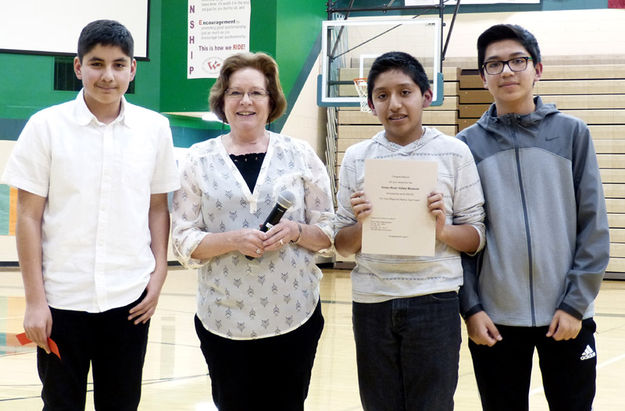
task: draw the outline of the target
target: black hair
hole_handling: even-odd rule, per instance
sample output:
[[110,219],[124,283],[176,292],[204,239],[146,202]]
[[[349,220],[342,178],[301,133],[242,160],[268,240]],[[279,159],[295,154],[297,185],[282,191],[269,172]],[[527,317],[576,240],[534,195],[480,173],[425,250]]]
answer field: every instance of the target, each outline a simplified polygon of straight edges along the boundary
[[373,107],[372,92],[374,88],[376,79],[383,73],[394,70],[399,71],[409,76],[420,89],[423,95],[431,87],[426,73],[421,63],[416,58],[405,52],[399,52],[395,51],[385,53],[375,59],[368,74],[367,85],[368,105]]
[[503,40],[511,39],[519,42],[525,48],[532,58],[535,65],[541,62],[541,56],[539,46],[537,40],[533,34],[519,25],[505,24],[499,24],[490,27],[480,35],[477,41],[478,57],[478,69],[483,76],[483,66],[485,58],[485,53],[488,46],[493,43]]
[[83,56],[88,53],[99,44],[105,46],[119,46],[124,53],[132,59],[134,56],[134,41],[132,35],[125,26],[118,22],[113,20],[96,20],[86,25],[82,30],[79,37],[77,50],[78,58],[82,62]]

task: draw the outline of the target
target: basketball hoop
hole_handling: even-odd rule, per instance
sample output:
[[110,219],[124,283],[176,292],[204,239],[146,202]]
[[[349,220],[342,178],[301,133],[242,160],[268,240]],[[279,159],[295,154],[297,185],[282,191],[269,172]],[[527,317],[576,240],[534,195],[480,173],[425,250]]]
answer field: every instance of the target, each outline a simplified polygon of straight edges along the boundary
[[368,104],[367,85],[367,78],[356,78],[353,80],[360,102],[360,111],[363,112],[371,113],[371,110]]

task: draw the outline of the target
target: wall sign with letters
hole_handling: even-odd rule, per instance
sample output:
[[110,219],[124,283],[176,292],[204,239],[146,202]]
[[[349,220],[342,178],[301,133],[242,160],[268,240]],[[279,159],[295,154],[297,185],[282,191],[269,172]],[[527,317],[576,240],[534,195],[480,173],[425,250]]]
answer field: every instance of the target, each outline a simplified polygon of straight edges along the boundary
[[187,40],[188,58],[187,79],[208,78],[217,78],[223,61],[228,57],[239,52],[249,51],[249,42],[251,5],[250,0],[188,0],[188,36]]

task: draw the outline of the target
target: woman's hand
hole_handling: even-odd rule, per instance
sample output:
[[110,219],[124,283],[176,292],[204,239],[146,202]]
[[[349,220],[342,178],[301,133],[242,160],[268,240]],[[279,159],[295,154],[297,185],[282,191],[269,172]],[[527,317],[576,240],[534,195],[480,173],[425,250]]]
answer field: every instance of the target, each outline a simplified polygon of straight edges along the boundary
[[267,234],[255,229],[241,229],[233,232],[232,241],[236,242],[234,245],[238,251],[245,255],[252,257],[259,257],[266,251],[265,248],[264,243],[267,238]]
[[266,233],[267,237],[263,243],[264,251],[272,251],[277,250],[288,244],[289,242],[297,240],[300,234],[300,230],[297,223],[289,220],[281,221],[274,226]]

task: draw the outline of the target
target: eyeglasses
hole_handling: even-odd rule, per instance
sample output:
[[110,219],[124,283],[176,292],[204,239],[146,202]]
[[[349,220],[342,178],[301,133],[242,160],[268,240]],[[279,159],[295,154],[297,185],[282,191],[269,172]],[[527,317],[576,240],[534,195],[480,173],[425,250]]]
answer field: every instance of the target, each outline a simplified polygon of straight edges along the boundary
[[496,60],[485,62],[482,66],[486,72],[491,75],[495,75],[499,74],[503,72],[505,66],[507,65],[512,72],[520,72],[526,70],[529,60],[533,60],[532,57],[523,56],[525,57],[517,57],[504,61],[498,61]]
[[252,100],[257,101],[261,100],[270,95],[268,91],[260,89],[254,89],[247,92],[239,89],[232,89],[228,88],[225,92],[225,97],[234,100],[241,100],[246,95]]

